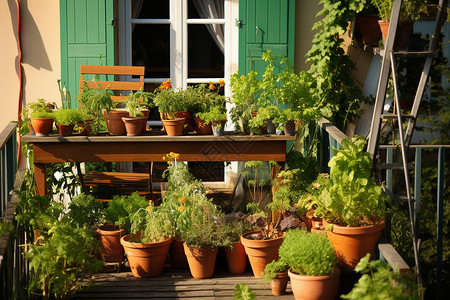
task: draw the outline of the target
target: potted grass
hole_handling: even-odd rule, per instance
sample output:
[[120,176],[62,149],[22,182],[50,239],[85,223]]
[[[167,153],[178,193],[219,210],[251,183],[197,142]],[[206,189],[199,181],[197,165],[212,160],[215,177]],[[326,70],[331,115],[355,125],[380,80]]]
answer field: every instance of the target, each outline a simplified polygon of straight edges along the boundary
[[377,242],[385,225],[384,218],[387,196],[371,175],[373,163],[370,153],[364,152],[365,141],[364,137],[357,136],[351,139],[343,139],[340,148],[329,162],[330,172],[330,178],[324,182],[320,195],[313,197],[311,205],[315,210],[315,215],[325,219],[329,224],[328,236],[336,251],[341,267],[352,268],[368,253],[373,254]]
[[172,241],[173,229],[173,225],[170,221],[169,214],[172,212],[154,206],[152,202],[145,208],[141,208],[131,215],[131,234],[125,236],[120,239],[123,246],[132,272],[135,277],[153,277],[158,276],[163,272],[166,259]]
[[291,282],[291,286],[295,299],[317,299],[330,300],[335,299],[339,285],[340,268],[337,265],[337,259],[333,247],[328,239],[325,235],[314,233],[308,233],[304,230],[298,229],[294,229],[287,232],[279,251],[280,259],[284,261],[289,267],[288,273]]
[[271,262],[267,264],[262,274],[263,282],[271,284],[272,294],[275,296],[285,295],[286,291],[287,284],[289,280],[288,271],[289,267],[284,259],[279,259]]
[[74,127],[77,123],[78,122],[82,121],[82,114],[80,110],[65,108],[54,111],[53,116],[54,121],[60,136],[67,136],[72,135],[72,134]]
[[146,118],[142,111],[139,95],[141,94],[136,92],[136,94],[131,91],[129,95],[125,101],[125,108],[128,112],[128,117],[121,117],[125,125],[127,136],[133,136],[140,135],[145,132],[146,124],[148,116]]

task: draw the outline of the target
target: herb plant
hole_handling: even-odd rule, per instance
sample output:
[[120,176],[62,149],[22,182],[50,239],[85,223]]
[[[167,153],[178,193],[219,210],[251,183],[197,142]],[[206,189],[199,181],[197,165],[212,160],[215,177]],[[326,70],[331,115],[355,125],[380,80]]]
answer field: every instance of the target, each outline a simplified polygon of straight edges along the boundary
[[68,215],[74,225],[79,228],[86,227],[92,232],[99,226],[102,220],[103,216],[104,209],[102,203],[96,200],[94,196],[83,193],[74,197],[69,205],[69,210]]
[[65,125],[70,125],[75,124],[78,122],[82,121],[82,115],[81,111],[72,109],[68,109],[63,108],[63,109],[56,110],[53,114],[53,118],[56,124]]
[[125,100],[125,107],[128,112],[130,117],[136,117],[143,116],[141,109],[140,97],[139,97],[142,93],[142,91],[140,90],[134,94],[131,90],[129,95]]
[[243,284],[237,283],[235,286],[233,299],[236,300],[251,300],[256,299],[256,293],[252,292],[250,287],[246,284]]
[[155,207],[151,201],[149,205],[145,209],[141,208],[133,214],[131,216],[131,233],[133,234],[140,233],[140,240],[144,243],[155,242],[159,242],[165,240],[173,235],[174,227],[170,220],[171,220],[170,215],[169,217],[170,212],[164,209],[160,209],[160,207]]
[[335,255],[334,249],[331,243],[328,239],[326,235],[313,233],[308,233],[304,230],[298,229],[294,229],[286,232],[283,243],[280,247],[279,252],[280,259],[286,262],[289,266],[291,272],[301,275],[314,276],[331,275],[337,265],[337,259]]
[[128,196],[120,196],[118,195],[114,196],[112,200],[108,202],[108,205],[105,211],[105,221],[119,226],[129,232],[131,227],[131,222],[130,217],[136,213],[139,209],[148,207],[149,203],[145,198],[141,196],[136,192]]
[[266,265],[266,266],[262,274],[263,281],[264,283],[268,283],[277,276],[277,273],[287,272],[289,268],[289,266],[285,260],[283,259],[279,259],[275,261],[275,260]]
[[212,121],[216,121],[227,120],[226,108],[222,106],[212,106],[209,111],[197,113],[197,115],[196,116],[205,121],[205,124],[209,124]]
[[[422,0],[403,0],[402,3],[400,13],[400,20],[405,21],[415,21],[419,19],[421,12],[425,11],[424,3],[425,5],[426,1]],[[379,13],[379,17],[384,21],[389,21],[391,17],[391,13],[393,4],[394,4],[394,0],[371,0],[371,3],[378,9]]]

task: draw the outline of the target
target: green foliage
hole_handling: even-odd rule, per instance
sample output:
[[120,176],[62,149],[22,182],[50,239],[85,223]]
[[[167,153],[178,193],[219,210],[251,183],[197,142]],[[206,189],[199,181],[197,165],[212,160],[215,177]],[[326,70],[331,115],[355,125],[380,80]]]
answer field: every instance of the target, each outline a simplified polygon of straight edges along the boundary
[[142,104],[141,106],[140,96],[143,92],[140,90],[134,94],[131,90],[129,95],[125,100],[125,107],[128,112],[130,117],[136,117],[143,116],[141,109]]
[[151,204],[145,208],[141,208],[130,216],[131,222],[131,234],[141,233],[140,238],[143,243],[156,242],[164,241],[168,238],[173,235],[174,230],[174,226],[171,222],[170,211],[164,209],[160,207],[154,207],[153,203],[149,203]]
[[371,171],[373,164],[370,154],[364,151],[365,141],[364,137],[356,136],[353,139],[342,139],[340,150],[336,150],[335,154],[329,163],[331,180],[328,185],[324,187],[320,196],[314,199],[317,206],[315,212],[318,217],[324,217],[331,223],[347,226],[357,227],[377,223],[380,219],[384,217],[385,208],[385,204],[388,199],[386,194],[382,190],[371,175]]
[[262,273],[263,282],[266,283],[270,283],[270,281],[276,277],[277,273],[285,272],[289,269],[289,265],[287,263],[284,259],[279,259],[275,261],[275,260],[266,265],[265,269]]
[[174,112],[179,112],[186,111],[187,109],[186,103],[183,102],[185,99],[182,94],[183,93],[182,89],[176,92],[171,89],[167,89],[165,90],[159,90],[156,94],[154,101],[155,105],[157,106],[160,113],[166,114],[170,114]]
[[92,233],[100,225],[102,220],[104,209],[102,203],[96,200],[94,196],[83,193],[74,197],[69,205],[69,210],[68,215],[74,225],[78,228],[87,227]]
[[216,121],[225,120],[227,119],[226,108],[223,106],[212,106],[209,111],[197,113],[197,117],[205,121],[205,124],[209,124],[212,121]]
[[51,295],[58,299],[64,299],[74,293],[77,288],[79,288],[84,275],[91,274],[100,270],[102,263],[89,253],[92,250],[98,248],[98,241],[90,233],[86,228],[75,228],[66,217],[49,226],[48,237],[43,239],[42,243],[38,245],[31,245],[25,256],[30,262],[31,275],[29,289],[29,293],[42,293],[43,299],[50,299]]
[[64,109],[60,109],[53,112],[53,118],[56,124],[64,125],[68,125],[75,124],[83,120],[82,116],[82,112],[79,110],[70,109],[62,108]]
[[328,239],[326,235],[314,233],[307,233],[306,231],[299,229],[294,229],[286,232],[283,243],[280,247],[279,252],[280,259],[284,261],[288,264],[291,271],[301,275],[314,276],[329,275],[333,273],[335,268],[337,265],[337,261],[332,244]]
[[340,296],[344,299],[416,299],[422,299],[419,295],[419,291],[418,286],[415,284],[412,273],[405,277],[395,271],[394,273],[388,263],[375,260],[369,262],[370,254],[365,255],[355,267],[355,271],[363,274],[350,293],[346,295]]
[[256,295],[255,293],[251,291],[250,287],[246,284],[241,284],[237,283],[235,286],[234,294],[233,299],[236,300],[251,300],[256,299]]
[[313,44],[307,55],[307,61],[312,64],[308,72],[315,83],[311,88],[311,93],[323,103],[322,114],[343,131],[349,122],[355,121],[356,117],[360,115],[360,104],[363,99],[362,93],[350,75],[354,65],[341,46],[344,41],[341,37],[346,31],[349,23],[354,19],[356,13],[362,10],[367,2],[367,0],[321,0],[322,10],[317,14],[321,18],[313,25],[313,30],[316,30],[313,40]]
[[114,196],[112,200],[108,202],[108,205],[105,211],[105,222],[117,225],[129,232],[131,228],[131,222],[130,217],[136,213],[141,208],[145,209],[149,204],[149,203],[145,198],[141,196],[136,192],[128,196],[120,196],[118,195]]
[[[417,21],[420,17],[420,13],[426,11],[424,5],[428,2],[425,0],[403,0],[402,3],[400,13],[400,20],[409,21]],[[371,0],[371,3],[377,8],[379,13],[379,17],[384,21],[389,21],[391,17],[391,13],[393,4],[394,4],[394,0]]]
[[[13,232],[15,227],[14,226],[11,222],[9,222],[6,220],[0,220],[0,238],[4,233],[9,232]],[[0,245],[1,246],[3,247],[5,245]]]

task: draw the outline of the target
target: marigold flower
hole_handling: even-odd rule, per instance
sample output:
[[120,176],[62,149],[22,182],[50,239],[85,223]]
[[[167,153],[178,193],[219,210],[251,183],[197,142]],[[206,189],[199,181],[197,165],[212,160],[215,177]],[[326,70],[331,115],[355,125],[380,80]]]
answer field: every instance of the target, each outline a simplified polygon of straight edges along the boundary
[[225,84],[225,81],[222,79],[219,80],[219,84],[222,88]]
[[177,200],[179,204],[185,203],[187,199],[186,197],[179,197],[181,198],[177,198],[179,199]]
[[216,86],[214,84],[210,83],[209,88],[209,89],[214,90],[216,89]]
[[168,90],[172,88],[170,81],[170,79],[168,79],[168,80],[162,83],[160,87],[161,90]]
[[183,205],[181,205],[178,209],[178,211],[182,212],[187,208]]
[[152,211],[154,209],[153,205],[150,205],[146,207],[146,210]]
[[244,75],[241,75],[240,79],[244,79]]

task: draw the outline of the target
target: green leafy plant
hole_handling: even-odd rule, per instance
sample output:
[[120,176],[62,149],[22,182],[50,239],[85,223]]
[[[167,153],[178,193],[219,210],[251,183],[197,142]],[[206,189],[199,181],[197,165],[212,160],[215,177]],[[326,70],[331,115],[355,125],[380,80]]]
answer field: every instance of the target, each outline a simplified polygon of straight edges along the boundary
[[138,92],[134,93],[131,90],[129,95],[125,100],[125,107],[128,112],[130,117],[136,117],[143,116],[141,109],[142,103],[141,105],[140,96],[142,93],[141,89]]
[[251,289],[247,284],[243,284],[237,283],[235,286],[233,299],[236,300],[251,300],[256,299],[256,295],[255,293],[251,291]]
[[174,228],[174,224],[171,223],[170,211],[165,209],[161,206],[155,207],[151,201],[146,208],[141,208],[130,216],[131,222],[131,233],[133,234],[140,233],[140,239],[143,243],[154,242],[159,242],[165,240],[171,236],[173,236]]
[[53,112],[53,118],[56,124],[65,125],[70,125],[75,124],[83,120],[82,113],[81,111],[72,109],[64,108],[60,109]]
[[131,222],[130,217],[135,214],[138,210],[142,208],[144,209],[149,206],[149,202],[145,198],[141,196],[136,192],[128,196],[120,196],[118,195],[114,196],[112,200],[108,202],[108,206],[105,210],[105,221],[108,223],[115,224],[129,232],[131,227]]
[[346,295],[340,296],[344,299],[417,299],[421,299],[418,286],[415,282],[412,274],[405,276],[393,271],[388,263],[383,261],[375,260],[370,261],[370,254],[365,255],[355,267],[355,271],[356,271],[362,274],[361,278],[357,282],[351,292]]
[[262,274],[263,281],[264,283],[268,283],[277,276],[277,273],[287,272],[289,268],[289,266],[285,260],[283,259],[279,259],[275,261],[275,260],[266,265],[266,266]]
[[300,275],[314,276],[331,275],[334,271],[337,265],[337,259],[335,255],[334,249],[331,243],[328,239],[326,235],[313,233],[308,233],[304,230],[298,229],[294,229],[286,232],[283,243],[280,247],[279,252],[280,259],[286,262],[289,265],[290,271]]
[[74,225],[78,228],[86,227],[93,233],[101,223],[103,218],[104,208],[102,203],[98,201],[94,196],[83,193],[74,197],[69,205],[69,210],[68,215]]
[[335,151],[335,154],[328,164],[330,168],[330,179],[327,185],[325,185],[319,197],[314,198],[315,210],[316,216],[325,218],[331,223],[346,226],[358,227],[378,223],[384,216],[386,201],[389,199],[382,189],[371,175],[371,171],[373,164],[370,154],[364,151],[364,147],[366,142],[364,137],[356,136],[351,139],[343,139],[341,143],[341,148]]
[[[425,5],[427,1],[421,0],[403,0],[402,3],[400,13],[400,20],[415,21],[419,19],[421,13],[426,11]],[[371,0],[371,3],[377,8],[379,13],[379,17],[384,21],[389,21],[391,17],[391,13],[393,4],[394,4],[394,0]]]
[[196,116],[205,121],[205,124],[209,124],[211,122],[225,120],[227,119],[226,108],[222,106],[212,106],[209,111],[197,113],[197,115]]

